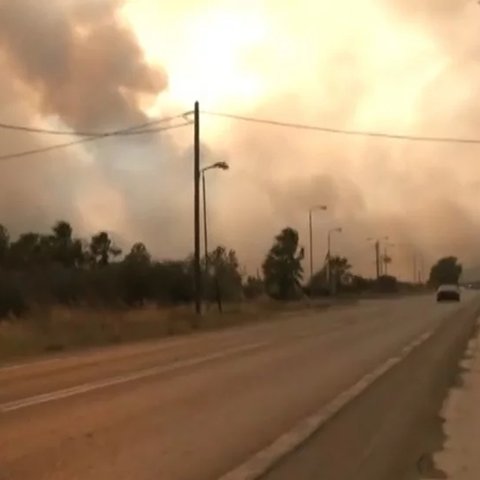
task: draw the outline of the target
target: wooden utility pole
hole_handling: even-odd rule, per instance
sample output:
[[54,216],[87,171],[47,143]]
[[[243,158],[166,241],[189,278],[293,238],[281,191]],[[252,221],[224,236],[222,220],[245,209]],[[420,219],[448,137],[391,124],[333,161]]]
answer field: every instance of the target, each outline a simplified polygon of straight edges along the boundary
[[202,297],[203,291],[201,265],[200,244],[200,114],[199,101],[195,102],[194,115],[194,269],[195,303],[195,308],[196,314],[200,315],[202,312]]
[[415,284],[419,283],[418,280],[418,275],[417,260],[417,256],[416,252],[414,252],[413,257],[413,283]]

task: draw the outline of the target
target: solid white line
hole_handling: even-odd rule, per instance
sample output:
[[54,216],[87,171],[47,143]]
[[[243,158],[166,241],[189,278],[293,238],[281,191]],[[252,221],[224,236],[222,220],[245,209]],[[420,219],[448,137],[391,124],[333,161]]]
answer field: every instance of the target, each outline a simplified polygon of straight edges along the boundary
[[64,389],[21,399],[5,403],[0,405],[0,413],[5,413],[49,402],[58,400],[117,385],[123,384],[137,380],[175,371],[180,369],[198,365],[237,354],[255,350],[269,345],[269,342],[260,342],[229,349],[209,355],[181,361],[170,364],[142,370],[129,374],[113,377],[103,380],[87,383]]
[[398,355],[387,360],[374,370],[363,377],[357,382],[315,413],[297,424],[294,428],[280,436],[268,446],[255,454],[240,465],[224,475],[218,480],[257,480],[268,471],[282,458],[294,450],[303,443],[322,427],[325,423],[393,367],[401,362],[413,351],[429,339],[433,334],[433,330],[424,333],[402,349]]

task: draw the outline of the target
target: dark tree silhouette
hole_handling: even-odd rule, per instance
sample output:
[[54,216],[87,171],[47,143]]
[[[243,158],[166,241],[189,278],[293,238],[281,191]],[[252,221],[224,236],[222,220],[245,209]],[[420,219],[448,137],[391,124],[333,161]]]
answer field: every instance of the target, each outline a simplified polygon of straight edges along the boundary
[[343,286],[350,282],[351,276],[350,272],[352,267],[347,258],[338,256],[334,256],[330,258],[330,270],[332,278],[332,282],[334,286],[335,290],[341,290]]
[[9,249],[10,244],[10,240],[9,235],[7,230],[4,226],[0,224],[0,266],[5,266]]
[[152,297],[153,291],[151,263],[151,257],[147,249],[143,243],[135,243],[130,251],[126,256],[123,263],[123,267],[121,272],[123,288],[123,298],[128,305],[140,305],[144,303]]
[[54,238],[58,241],[65,244],[69,244],[72,240],[72,236],[73,230],[69,223],[65,221],[58,221],[53,228]]
[[304,249],[299,246],[299,237],[297,231],[287,226],[275,239],[275,242],[268,254],[262,266],[265,280],[266,291],[271,297],[282,300],[294,299],[298,297],[301,290],[300,285],[303,275],[303,269],[301,263],[304,257]]
[[[352,267],[346,257],[332,256],[330,259],[330,272],[332,285],[335,291],[339,291],[343,290],[345,286],[351,282],[352,276],[350,272]],[[323,268],[314,274],[308,285],[308,289],[311,295],[326,295],[330,293],[330,289],[328,284],[327,265],[326,263]]]
[[92,263],[98,266],[107,266],[112,258],[119,256],[121,254],[121,250],[115,246],[109,236],[107,232],[101,232],[91,238],[90,245],[89,249]]
[[463,269],[457,258],[453,256],[445,257],[439,260],[431,269],[429,281],[431,285],[436,287],[442,284],[457,284],[460,278]]
[[143,243],[135,243],[132,247],[130,251],[125,258],[125,262],[130,263],[148,266],[151,261],[151,256],[148,251],[146,247]]
[[260,278],[251,276],[248,276],[243,286],[244,296],[249,299],[254,299],[260,297],[264,293],[265,289],[264,281]]
[[239,269],[239,264],[235,250],[228,250],[224,247],[220,246],[208,254],[209,260],[209,277],[207,281],[208,295],[217,300],[238,300],[242,295],[242,278]]
[[[154,261],[143,243],[135,243],[123,260],[117,258],[121,253],[107,233],[103,231],[91,237],[90,241],[86,242],[74,237],[73,229],[68,222],[62,220],[57,222],[47,234],[32,232],[22,234],[14,241],[10,241],[7,230],[0,224],[0,318],[10,315],[20,315],[28,309],[29,305],[47,305],[51,304],[108,306],[117,308],[123,306],[140,306],[148,302],[160,304],[184,303],[193,301],[194,289],[192,259],[159,262]],[[210,253],[210,277],[214,286],[211,295],[226,300],[236,300],[242,297],[242,278],[239,272],[239,262],[234,251],[219,247]]]
[[53,234],[51,238],[52,258],[55,262],[59,263],[65,267],[79,267],[84,263],[85,257],[81,240],[72,238],[73,230],[69,223],[65,221],[58,221],[53,228]]
[[51,245],[51,237],[42,235],[38,233],[30,232],[19,235],[21,236],[18,239],[10,245],[8,256],[9,257],[9,261],[14,268],[23,268],[27,269],[40,266],[44,266],[50,262],[52,258]]

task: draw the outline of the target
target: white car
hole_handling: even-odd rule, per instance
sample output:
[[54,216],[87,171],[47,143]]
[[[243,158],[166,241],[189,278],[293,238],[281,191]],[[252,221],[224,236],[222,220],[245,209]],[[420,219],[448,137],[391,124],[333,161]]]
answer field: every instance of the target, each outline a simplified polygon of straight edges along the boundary
[[436,297],[438,302],[447,301],[451,301],[460,302],[461,296],[460,289],[458,285],[449,284],[445,284],[440,286],[437,290]]

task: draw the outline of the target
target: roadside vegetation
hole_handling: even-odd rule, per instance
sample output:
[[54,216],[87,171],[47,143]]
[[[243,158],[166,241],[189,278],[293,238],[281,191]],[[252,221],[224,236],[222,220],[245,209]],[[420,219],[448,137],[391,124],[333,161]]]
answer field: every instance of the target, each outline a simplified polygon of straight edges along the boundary
[[[220,246],[208,253],[208,263],[203,258],[205,314],[199,322],[195,322],[192,307],[194,291],[192,258],[160,261],[153,259],[145,245],[137,242],[126,252],[121,251],[107,232],[101,231],[87,239],[78,238],[67,221],[59,221],[47,233],[27,232],[12,241],[6,228],[0,225],[0,359],[16,355],[140,340],[190,332],[195,324],[198,329],[220,328],[235,324],[273,317],[288,309],[328,305],[333,294],[338,298],[357,298],[361,296],[410,292],[421,287],[398,282],[396,278],[387,276],[374,280],[355,275],[347,258],[334,256],[306,283],[303,270],[304,250],[300,244],[298,232],[291,228],[285,228],[275,237],[262,265],[262,275],[248,276],[242,274],[236,252]],[[446,267],[439,266],[440,273]]]
[[463,268],[456,257],[451,256],[449,257],[445,257],[439,260],[432,268],[430,273],[429,284],[433,287],[437,287],[443,284],[452,284],[456,285],[459,281],[462,274]]

